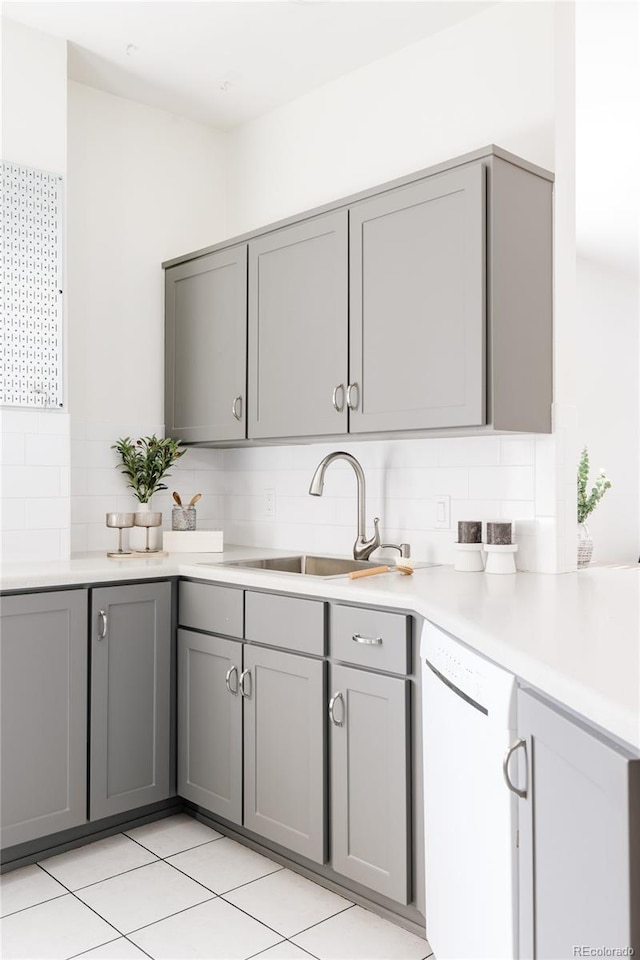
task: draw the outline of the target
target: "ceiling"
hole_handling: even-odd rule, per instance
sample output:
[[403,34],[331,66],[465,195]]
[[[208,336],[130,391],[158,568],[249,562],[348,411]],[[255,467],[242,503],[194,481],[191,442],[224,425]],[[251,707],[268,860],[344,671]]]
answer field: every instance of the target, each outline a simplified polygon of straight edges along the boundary
[[483,11],[494,4],[478,0],[428,0],[372,2],[365,0],[262,0],[258,2],[207,0],[200,2],[157,2],[153,0],[86,0],[82,2],[24,2],[3,2],[3,16],[69,41],[69,77],[81,83],[222,128],[229,128],[254,118],[366,64]]

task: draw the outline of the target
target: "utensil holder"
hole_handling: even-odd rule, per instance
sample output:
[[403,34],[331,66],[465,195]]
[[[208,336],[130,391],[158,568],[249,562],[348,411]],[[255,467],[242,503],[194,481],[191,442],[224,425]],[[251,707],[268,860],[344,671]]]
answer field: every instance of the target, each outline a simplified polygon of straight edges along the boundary
[[172,509],[171,529],[174,531],[194,531],[196,528],[196,510],[195,506],[181,506],[175,505]]

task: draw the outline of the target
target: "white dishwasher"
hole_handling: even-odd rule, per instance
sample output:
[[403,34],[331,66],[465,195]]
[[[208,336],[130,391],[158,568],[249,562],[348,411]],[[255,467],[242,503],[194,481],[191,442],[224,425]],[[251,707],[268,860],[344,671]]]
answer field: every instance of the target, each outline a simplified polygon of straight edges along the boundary
[[421,640],[424,779],[426,934],[437,960],[513,960],[517,955],[517,801],[503,779],[503,760],[516,735],[515,676],[490,662],[429,622],[425,622]]

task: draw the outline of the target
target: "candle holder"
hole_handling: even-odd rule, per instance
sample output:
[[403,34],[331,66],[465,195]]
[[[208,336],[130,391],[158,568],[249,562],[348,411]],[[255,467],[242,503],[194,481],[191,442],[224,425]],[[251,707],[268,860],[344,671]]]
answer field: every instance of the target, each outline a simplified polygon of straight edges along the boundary
[[514,541],[513,534],[513,525],[512,521],[488,521],[486,525],[486,545],[501,546],[513,545]]
[[134,526],[134,514],[127,512],[110,512],[106,514],[106,526],[109,528],[118,528],[118,547],[117,551],[106,553],[109,558],[118,558],[131,556],[131,551],[122,549],[122,530]]
[[149,548],[149,530],[153,527],[159,527],[162,522],[162,513],[150,511],[148,512],[137,512],[135,515],[135,526],[137,526],[145,528],[146,537],[145,540],[145,549],[138,552],[148,554],[157,553],[161,552],[159,548]]

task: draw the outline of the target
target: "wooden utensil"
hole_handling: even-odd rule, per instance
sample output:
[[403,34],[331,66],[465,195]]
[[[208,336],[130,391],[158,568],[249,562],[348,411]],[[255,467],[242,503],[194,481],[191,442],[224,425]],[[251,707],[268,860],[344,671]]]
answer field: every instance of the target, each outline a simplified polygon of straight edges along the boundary
[[174,500],[178,506],[182,507],[182,503],[180,495],[175,491],[174,491],[172,495]]
[[382,566],[353,571],[348,574],[348,579],[355,579],[396,571],[403,575],[412,575],[414,570],[410,567],[402,565],[396,565],[392,567],[388,566]]
[[197,502],[201,499],[202,495],[200,492],[192,497],[188,505],[190,507],[194,506]]

